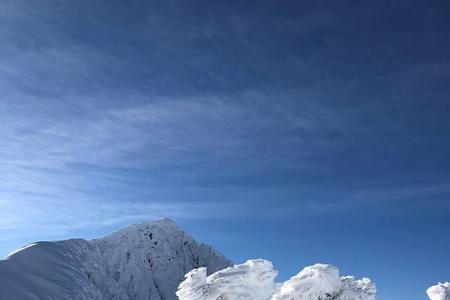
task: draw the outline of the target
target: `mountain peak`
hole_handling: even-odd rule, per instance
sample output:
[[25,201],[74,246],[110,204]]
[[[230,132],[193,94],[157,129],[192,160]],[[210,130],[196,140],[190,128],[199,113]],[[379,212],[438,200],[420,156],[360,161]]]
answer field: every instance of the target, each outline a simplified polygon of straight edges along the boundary
[[168,226],[172,227],[176,227],[180,230],[182,231],[182,230],[174,221],[169,218],[165,217],[163,217],[155,220],[151,220],[140,223],[129,225],[123,228],[127,228],[131,227],[135,228],[139,228],[151,226],[155,226],[164,227]]
[[168,223],[175,223],[174,221],[167,217],[162,217],[158,219],[152,222]]
[[128,300],[134,299],[175,300],[177,286],[184,278],[185,274],[195,268],[206,267],[210,274],[231,265],[230,261],[209,246],[197,242],[170,219],[163,218],[157,220],[128,226],[101,238],[89,241],[78,239],[53,242],[42,242],[21,250],[19,254],[12,254],[8,260],[0,261],[0,299],[30,300],[39,298],[66,300],[73,299],[86,300],[90,299],[107,300],[115,299]]
[[181,235],[187,235],[184,230],[173,221],[168,218],[159,218],[161,219],[152,220],[140,223],[132,224],[119,229],[119,230],[112,232],[105,236],[95,240],[110,239],[119,236],[132,236],[139,235],[146,232],[148,233],[153,232],[160,232],[161,234],[170,235],[176,234]]

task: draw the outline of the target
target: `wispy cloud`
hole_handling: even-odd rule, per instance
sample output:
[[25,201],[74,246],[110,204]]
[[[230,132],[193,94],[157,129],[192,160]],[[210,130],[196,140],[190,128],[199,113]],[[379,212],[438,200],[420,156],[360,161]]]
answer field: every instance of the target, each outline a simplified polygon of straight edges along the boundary
[[[399,200],[448,192],[447,185],[438,186],[434,180],[424,175],[423,185],[408,184],[408,178],[427,169],[428,165],[411,170],[404,168],[423,160],[436,167],[444,152],[433,155],[445,130],[440,121],[448,119],[440,102],[434,108],[427,104],[429,98],[442,100],[445,93],[429,89],[431,73],[432,86],[447,76],[445,65],[418,61],[416,67],[382,71],[365,62],[358,71],[341,49],[349,43],[337,38],[316,43],[317,27],[313,20],[330,12],[311,12],[299,21],[282,17],[274,30],[266,27],[264,35],[258,35],[252,24],[266,25],[265,21],[241,18],[236,14],[229,18],[195,18],[207,22],[200,24],[178,16],[182,9],[175,8],[163,16],[150,8],[136,23],[121,27],[123,9],[96,9],[72,16],[73,5],[41,5],[11,1],[0,3],[0,213],[0,234],[11,230],[26,235],[26,228],[68,232],[77,228],[140,220],[165,215],[182,218],[250,216],[294,216],[380,205]],[[371,186],[364,185],[374,178],[399,176],[400,182],[392,186],[377,183]],[[348,51],[372,59],[372,49],[352,49]],[[304,43],[303,36],[314,36],[313,43]],[[322,24],[323,30],[334,26],[331,20]],[[281,51],[279,45],[294,43],[300,41]],[[392,169],[402,170],[394,175],[385,173]],[[138,15],[145,8],[133,11]]]
[[[230,96],[160,97],[133,92],[118,97],[132,100],[115,103],[100,93],[95,97],[79,97],[67,94],[61,98],[34,96],[12,90],[0,104],[0,136],[2,143],[0,150],[0,179],[2,183],[0,190],[0,229],[4,233],[9,230],[24,231],[29,227],[63,233],[92,226],[105,226],[115,223],[134,222],[161,216],[184,218],[264,216],[269,217],[309,215],[333,211],[337,212],[356,207],[385,204],[400,198],[405,199],[423,191],[425,196],[436,187],[432,185],[423,186],[420,191],[408,187],[391,189],[383,186],[375,186],[367,189],[350,187],[334,197],[321,193],[310,193],[301,179],[285,177],[281,186],[270,187],[277,178],[260,179],[267,172],[294,170],[294,175],[323,169],[322,158],[348,147],[349,138],[370,132],[370,125],[356,126],[366,107],[336,108],[321,104],[321,94],[297,90],[266,93],[251,92]],[[253,192],[247,193],[245,183],[249,181]],[[216,190],[209,190],[212,181]]]
[[[187,98],[177,97],[173,98],[149,97],[137,94],[132,102],[149,103],[137,106],[122,107],[118,109],[108,107],[110,103],[100,95],[96,99],[88,98],[61,98],[42,102],[35,97],[10,94],[0,106],[3,115],[0,134],[6,146],[1,151],[4,164],[12,163],[25,166],[56,168],[72,163],[83,163],[106,167],[121,166],[143,167],[158,164],[172,164],[193,160],[205,160],[210,156],[228,158],[248,158],[262,152],[257,146],[267,144],[274,134],[279,134],[278,146],[297,147],[298,153],[308,154],[315,145],[321,147],[330,142],[326,137],[328,130],[346,132],[349,128],[345,121],[345,115],[337,112],[327,114],[325,108],[320,106],[313,107],[309,104],[311,99],[301,99],[302,93],[297,93],[298,101],[294,103],[280,92],[277,105],[272,104],[273,98],[254,94],[242,101],[231,98],[208,97],[202,96]],[[287,135],[286,131],[302,132],[304,137],[316,136],[313,140],[302,140],[302,135]],[[103,108],[96,108],[95,103],[103,103]]]

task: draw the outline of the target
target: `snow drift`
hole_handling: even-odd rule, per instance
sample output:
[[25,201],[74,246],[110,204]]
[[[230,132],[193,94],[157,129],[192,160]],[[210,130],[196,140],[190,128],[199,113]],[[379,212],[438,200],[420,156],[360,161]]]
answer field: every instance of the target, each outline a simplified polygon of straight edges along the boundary
[[365,300],[376,300],[376,285],[366,278],[355,280],[353,276],[340,277],[338,268],[324,264],[318,264],[304,268],[301,272],[282,284],[276,284],[274,280],[277,274],[270,261],[258,259],[260,260],[250,260],[243,264],[230,267],[207,276],[205,268],[196,269],[186,274],[186,279],[180,285],[177,294],[180,300],[214,300],[218,299],[227,300],[237,299],[242,300]]
[[29,300],[44,299],[73,300],[175,300],[177,287],[184,279],[184,274],[195,268],[206,267],[209,271],[214,272],[231,265],[230,261],[207,245],[199,244],[167,218],[156,221],[127,227],[103,238],[88,241],[79,239],[51,242],[40,242],[29,245],[11,254],[0,262],[0,299]]
[[431,300],[450,300],[450,285],[449,281],[444,283],[440,283],[431,287],[427,290],[427,294]]

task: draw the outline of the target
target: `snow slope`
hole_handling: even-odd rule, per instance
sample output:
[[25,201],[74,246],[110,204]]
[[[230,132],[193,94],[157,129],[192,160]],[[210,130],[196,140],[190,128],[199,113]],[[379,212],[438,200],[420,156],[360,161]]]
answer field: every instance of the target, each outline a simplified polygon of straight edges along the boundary
[[244,300],[376,300],[376,287],[369,279],[355,280],[353,276],[340,277],[338,268],[324,264],[318,264],[304,268],[301,272],[281,285],[273,283],[277,273],[273,268],[271,262],[264,260],[250,260],[243,264],[230,267],[207,276],[204,268],[191,271],[186,276],[186,280],[180,284],[177,294],[180,300],[231,300],[235,299]]
[[197,243],[170,220],[162,219],[157,221],[127,227],[100,239],[88,240],[77,239],[53,242],[40,242],[29,245],[0,260],[0,299],[29,300],[45,300],[49,299],[62,300],[71,299],[86,300],[177,300],[175,293],[178,285],[184,279],[184,275],[194,268],[207,267],[211,273],[231,265],[230,261],[207,245]]
[[427,294],[431,300],[450,300],[450,285],[449,281],[444,283],[440,283],[431,287],[427,290]]

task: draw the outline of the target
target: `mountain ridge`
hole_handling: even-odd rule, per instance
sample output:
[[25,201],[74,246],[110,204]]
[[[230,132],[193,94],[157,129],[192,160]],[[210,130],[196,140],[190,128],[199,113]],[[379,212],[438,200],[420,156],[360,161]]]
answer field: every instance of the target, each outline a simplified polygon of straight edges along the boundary
[[195,268],[206,267],[210,273],[217,271],[231,265],[231,261],[209,246],[198,242],[169,219],[163,218],[158,220],[127,226],[100,238],[90,240],[74,239],[59,241],[48,241],[32,243],[13,252],[0,261],[0,299],[31,300],[39,299],[120,300],[144,299],[159,300],[177,300],[175,293],[179,283],[183,280],[185,274]]

